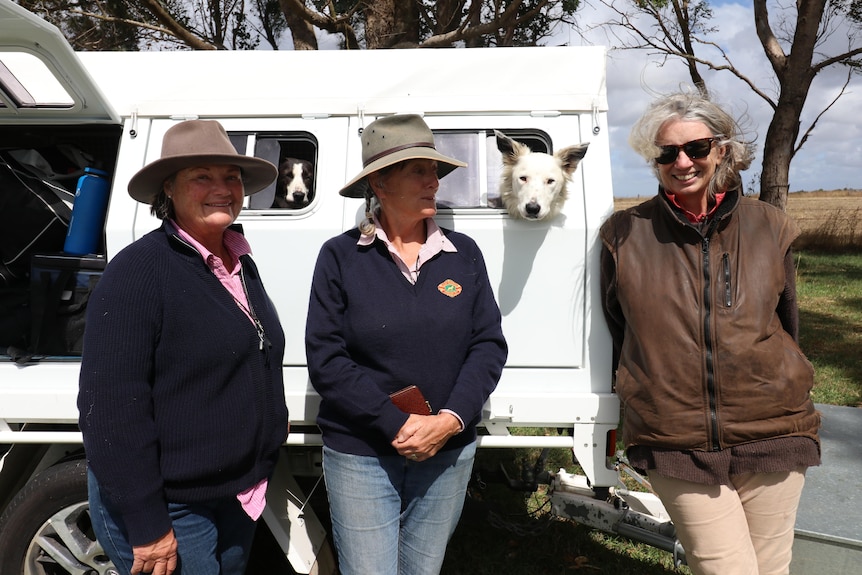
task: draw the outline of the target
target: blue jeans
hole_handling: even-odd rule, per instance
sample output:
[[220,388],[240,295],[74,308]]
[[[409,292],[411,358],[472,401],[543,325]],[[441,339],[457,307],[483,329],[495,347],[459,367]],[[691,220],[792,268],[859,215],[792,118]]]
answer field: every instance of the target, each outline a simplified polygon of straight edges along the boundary
[[441,569],[447,544],[458,523],[463,506],[476,448],[475,442],[463,448],[441,452],[427,461],[413,462],[401,456],[372,457],[347,454],[323,447],[323,466],[332,519],[333,537],[337,549],[340,575],[437,575]]
[[[169,503],[168,508],[178,548],[178,566],[173,575],[243,575],[247,564],[256,524],[244,511],[236,497],[228,497],[217,500],[193,504]],[[120,516],[112,506],[110,501],[102,496],[98,482],[92,472],[88,472],[88,483],[90,515],[96,537],[121,575],[129,575],[133,562],[133,552]]]

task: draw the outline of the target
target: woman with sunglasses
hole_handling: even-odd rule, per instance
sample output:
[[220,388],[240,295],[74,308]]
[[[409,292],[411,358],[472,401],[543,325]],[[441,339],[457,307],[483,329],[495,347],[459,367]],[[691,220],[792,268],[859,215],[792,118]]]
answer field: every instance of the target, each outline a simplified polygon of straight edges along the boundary
[[807,467],[820,464],[819,416],[810,397],[814,371],[798,346],[798,315],[791,244],[800,232],[783,212],[759,200],[742,197],[740,172],[751,164],[754,144],[744,140],[736,121],[719,106],[696,94],[675,94],[656,100],[634,126],[628,142],[651,164],[659,182],[659,194],[640,205],[614,214],[601,228],[603,310],[613,338],[615,389],[624,405],[623,438],[629,463],[648,474],[649,482],[662,501],[674,523],[688,563],[695,574],[774,575],[789,573],[796,512]]

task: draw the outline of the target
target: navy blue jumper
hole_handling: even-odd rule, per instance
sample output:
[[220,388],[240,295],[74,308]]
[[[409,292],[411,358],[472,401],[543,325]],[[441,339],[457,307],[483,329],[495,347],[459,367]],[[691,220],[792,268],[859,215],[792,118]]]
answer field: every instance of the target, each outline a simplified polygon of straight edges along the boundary
[[167,221],[159,228],[119,252],[109,263],[88,304],[78,402],[88,464],[104,492],[122,515],[131,545],[147,544],[168,532],[171,526],[165,502],[192,503],[233,496],[270,476],[287,433],[287,416],[282,375],[284,336],[277,314],[250,256],[240,257],[250,304],[263,325],[270,345],[262,349],[256,328],[193,247],[182,240]]
[[463,432],[450,438],[443,449],[457,449],[474,441],[483,406],[499,380],[508,353],[501,326],[501,318],[480,249],[470,237],[444,228],[443,232],[458,252],[441,252],[422,265],[415,285],[405,278],[379,237],[369,246],[358,246],[359,230],[353,229],[327,241],[320,251],[313,280],[306,331],[306,347],[310,380],[322,399],[318,419],[325,445],[339,452],[370,456],[397,455],[390,443],[409,417],[392,404],[387,395],[409,385],[419,386],[435,413],[445,408],[458,414],[466,426]]

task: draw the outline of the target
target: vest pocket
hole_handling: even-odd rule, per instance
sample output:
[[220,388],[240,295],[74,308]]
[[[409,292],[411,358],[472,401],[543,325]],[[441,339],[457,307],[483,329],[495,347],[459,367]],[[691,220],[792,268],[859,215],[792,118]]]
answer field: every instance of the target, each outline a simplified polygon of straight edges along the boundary
[[726,251],[722,257],[723,276],[724,286],[724,303],[725,307],[731,307],[733,302],[732,299],[732,281],[729,255]]

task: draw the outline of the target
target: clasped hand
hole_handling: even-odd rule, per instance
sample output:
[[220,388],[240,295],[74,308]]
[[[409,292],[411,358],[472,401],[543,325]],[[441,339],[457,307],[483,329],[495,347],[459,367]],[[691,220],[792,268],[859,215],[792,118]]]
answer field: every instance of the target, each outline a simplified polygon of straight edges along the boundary
[[428,416],[411,414],[394,439],[391,444],[397,451],[401,455],[415,461],[424,461],[434,456],[445,444],[449,438],[457,434],[460,430],[460,422],[453,414],[443,413]]

